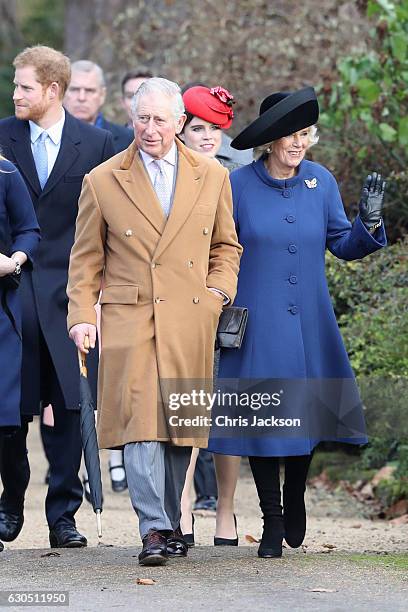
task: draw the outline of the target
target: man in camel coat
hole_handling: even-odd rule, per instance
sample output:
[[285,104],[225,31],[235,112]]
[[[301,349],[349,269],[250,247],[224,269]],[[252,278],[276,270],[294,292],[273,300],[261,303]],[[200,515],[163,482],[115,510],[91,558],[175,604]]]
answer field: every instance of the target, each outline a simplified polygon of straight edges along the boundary
[[[208,427],[182,427],[169,418],[168,389],[183,388],[192,379],[204,386],[212,377],[215,332],[223,305],[234,300],[241,248],[237,240],[232,213],[232,201],[228,172],[217,162],[187,149],[176,137],[186,120],[179,87],[170,81],[153,78],[141,85],[134,98],[133,107],[135,140],[127,150],[101,165],[85,177],[79,205],[75,242],[71,255],[68,289],[69,303],[68,329],[78,348],[86,351],[84,340],[88,335],[91,348],[96,344],[95,308],[101,286],[101,352],[98,389],[98,430],[100,447],[123,447],[131,501],[138,515],[143,548],[138,561],[145,565],[164,564],[169,556],[184,556],[188,553],[179,532],[180,498],[192,447],[207,447]],[[207,406],[199,405],[189,414],[208,418]]]

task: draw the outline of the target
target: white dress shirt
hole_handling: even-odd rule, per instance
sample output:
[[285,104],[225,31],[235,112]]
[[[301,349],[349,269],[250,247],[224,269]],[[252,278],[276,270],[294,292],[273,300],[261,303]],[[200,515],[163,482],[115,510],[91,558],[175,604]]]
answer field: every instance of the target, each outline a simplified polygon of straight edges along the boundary
[[[170,189],[173,190],[175,175],[177,168],[177,147],[174,141],[168,153],[161,159],[164,163],[163,168]],[[156,175],[158,171],[157,166],[153,163],[157,160],[151,156],[151,155],[140,149],[139,153],[147,171],[152,184],[154,186]]]
[[41,134],[45,130],[50,138],[46,138],[45,144],[47,152],[48,162],[48,177],[49,177],[53,168],[59,152],[61,143],[62,133],[65,121],[65,112],[62,108],[62,116],[60,120],[52,126],[44,130],[37,124],[30,120],[29,122],[30,130],[31,149],[34,154],[33,144]]

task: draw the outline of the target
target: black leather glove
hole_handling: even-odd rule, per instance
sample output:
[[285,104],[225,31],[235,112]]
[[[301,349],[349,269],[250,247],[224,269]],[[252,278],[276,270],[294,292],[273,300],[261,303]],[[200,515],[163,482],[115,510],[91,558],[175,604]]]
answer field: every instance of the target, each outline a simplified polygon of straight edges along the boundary
[[373,173],[368,175],[364,183],[361,193],[359,205],[360,217],[362,221],[369,231],[381,222],[386,182],[382,180],[381,175],[374,171]]

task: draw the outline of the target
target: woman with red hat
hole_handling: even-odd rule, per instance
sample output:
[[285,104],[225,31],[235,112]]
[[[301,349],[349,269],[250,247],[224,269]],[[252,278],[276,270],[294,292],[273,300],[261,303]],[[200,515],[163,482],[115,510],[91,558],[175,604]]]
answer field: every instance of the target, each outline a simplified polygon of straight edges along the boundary
[[[179,137],[186,146],[213,159],[219,154],[222,145],[223,131],[230,128],[234,116],[233,107],[234,99],[228,90],[221,87],[209,88],[203,85],[197,85],[184,90],[183,97],[187,119]],[[240,457],[234,457],[226,455],[214,455],[216,472],[218,493],[218,503],[213,496],[209,501],[217,502],[216,535],[214,539],[214,545],[238,545],[233,512],[233,498],[239,471]],[[198,450],[194,449],[187,475],[181,503],[182,509],[181,529],[189,546],[194,545],[194,538],[190,499],[189,495],[194,474],[198,454]],[[224,166],[231,170],[240,166],[222,155],[218,159]]]

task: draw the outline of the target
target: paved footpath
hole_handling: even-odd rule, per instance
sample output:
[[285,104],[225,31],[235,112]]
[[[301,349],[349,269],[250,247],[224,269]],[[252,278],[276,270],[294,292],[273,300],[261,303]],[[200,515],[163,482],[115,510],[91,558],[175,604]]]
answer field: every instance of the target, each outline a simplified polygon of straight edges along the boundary
[[[257,543],[250,544],[247,537],[260,538],[261,524],[256,493],[247,465],[243,462],[237,495],[237,511],[240,546],[236,548],[215,548],[211,545],[214,532],[214,517],[196,517],[196,546],[186,559],[173,559],[165,567],[143,568],[138,565],[137,556],[140,551],[136,520],[126,493],[114,494],[110,492],[107,476],[107,452],[102,453],[105,499],[102,542],[98,542],[93,512],[85,501],[78,514],[78,529],[87,535],[89,543],[88,549],[51,551],[48,547],[48,533],[43,510],[45,491],[43,480],[46,466],[38,436],[38,423],[33,423],[29,443],[32,477],[26,505],[26,521],[21,535],[0,554],[0,590],[51,591],[69,591],[69,609],[77,611],[128,610],[153,610],[157,612],[217,611],[221,610],[290,612],[305,611],[408,611],[408,527],[367,519],[365,508],[344,492],[329,492],[324,489],[310,489],[307,498],[309,516],[308,531],[304,547],[297,550],[285,549],[283,558],[278,560],[259,559],[256,554]],[[137,585],[139,578],[152,578],[155,582],[151,585]],[[23,610],[20,606],[11,605],[8,610]],[[56,608],[34,606],[35,611]]]

